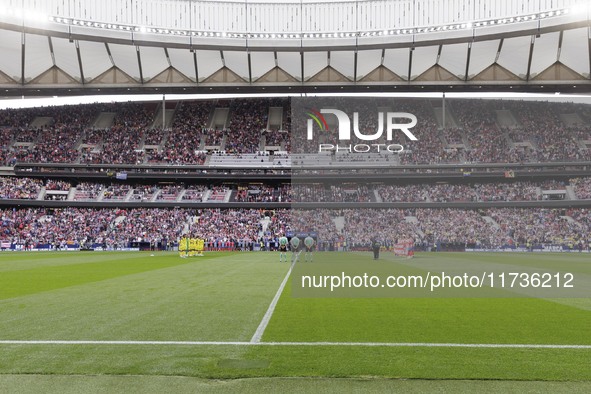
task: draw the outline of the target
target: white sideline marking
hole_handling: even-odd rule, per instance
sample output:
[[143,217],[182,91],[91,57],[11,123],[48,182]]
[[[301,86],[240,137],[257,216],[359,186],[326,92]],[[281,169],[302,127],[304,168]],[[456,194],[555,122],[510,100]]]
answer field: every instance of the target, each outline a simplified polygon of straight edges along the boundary
[[357,347],[431,347],[452,348],[456,347],[461,348],[512,348],[535,349],[591,349],[591,345],[546,344],[482,344],[460,343],[399,343],[377,342],[278,342],[214,341],[124,341],[102,340],[0,340],[0,345],[148,345],[181,346],[199,346],[203,345],[212,346],[226,346],[230,345],[239,346],[334,346]]
[[266,328],[274,311],[279,299],[288,280],[296,261],[299,256],[299,252],[291,264],[289,269],[278,289],[265,314],[262,319],[257,329],[253,335],[250,341],[252,343],[259,343]]

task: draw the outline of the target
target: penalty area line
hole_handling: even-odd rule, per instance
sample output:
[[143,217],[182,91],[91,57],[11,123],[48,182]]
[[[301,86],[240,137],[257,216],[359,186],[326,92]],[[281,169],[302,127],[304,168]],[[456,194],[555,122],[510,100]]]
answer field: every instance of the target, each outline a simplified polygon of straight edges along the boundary
[[293,260],[286,275],[283,280],[278,289],[268,308],[259,325],[257,329],[253,335],[250,341],[252,343],[260,343],[261,339],[266,328],[274,312],[276,306],[281,295],[288,280],[299,255],[298,253]]
[[269,342],[225,341],[137,341],[129,340],[125,341],[107,340],[0,340],[0,345],[137,345],[144,346],[148,345],[153,346],[274,346],[278,347],[283,346],[321,346],[334,347],[338,346],[349,347],[423,347],[428,348],[432,347],[447,348],[498,348],[521,349],[580,349],[591,350],[591,345],[561,344],[498,344],[490,343],[486,344],[470,343],[399,343],[377,342]]

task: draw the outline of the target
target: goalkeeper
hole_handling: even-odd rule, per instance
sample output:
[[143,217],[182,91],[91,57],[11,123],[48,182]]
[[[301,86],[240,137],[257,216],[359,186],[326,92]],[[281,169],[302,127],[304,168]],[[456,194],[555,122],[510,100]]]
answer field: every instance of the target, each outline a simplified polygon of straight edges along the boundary
[[305,261],[308,262],[308,258],[311,263],[313,260],[313,255],[312,253],[315,245],[315,241],[314,240],[311,236],[307,236],[304,240],[305,252]]
[[297,236],[293,236],[290,241],[290,243],[292,254],[291,262],[293,263],[297,260],[299,249],[300,244],[300,240]]
[[287,237],[283,236],[282,235],[279,239],[280,263],[284,260],[287,262],[287,253],[288,241]]

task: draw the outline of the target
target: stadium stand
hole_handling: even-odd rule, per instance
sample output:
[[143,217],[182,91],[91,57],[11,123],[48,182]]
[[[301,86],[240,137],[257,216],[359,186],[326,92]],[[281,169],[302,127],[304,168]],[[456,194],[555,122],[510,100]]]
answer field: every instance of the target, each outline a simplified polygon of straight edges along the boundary
[[[235,99],[221,104],[227,106],[228,128],[211,127],[213,113],[219,104],[212,101],[178,102],[170,129],[152,128],[158,108],[154,104],[128,103],[119,105],[99,104],[0,111],[2,162],[9,164],[20,163],[112,163],[129,164],[154,163],[204,165],[209,157],[205,148],[214,152],[212,165],[267,166],[273,157],[266,159],[259,153],[271,145],[276,150],[291,152],[290,129],[291,115],[286,114],[282,120],[282,132],[267,129],[269,108],[282,108],[285,113],[290,104],[287,100]],[[413,130],[419,141],[408,141],[399,135],[394,142],[406,146],[401,156],[376,154],[363,161],[378,165],[382,163],[386,166],[449,163],[478,163],[582,161],[591,159],[586,143],[590,141],[591,129],[584,124],[571,124],[563,121],[565,114],[576,114],[578,119],[585,119],[585,108],[579,104],[489,100],[451,100],[446,112],[454,123],[453,127],[443,127],[437,115],[438,108],[429,100],[407,99],[392,103],[397,109],[415,114],[421,120]],[[295,156],[290,158],[294,163],[305,162],[309,165],[344,165],[356,157],[340,152],[336,155]],[[111,122],[104,124],[97,120],[107,113],[115,114]],[[502,117],[509,117],[514,120],[513,127],[508,127]]]
[[[87,223],[103,223],[103,232],[99,236],[92,225],[78,227],[61,238],[108,240],[119,247],[152,232],[153,220],[169,229],[166,238],[188,229],[205,235],[213,245],[231,239],[270,246],[279,234],[307,227],[322,234],[325,249],[360,247],[370,242],[370,231],[383,231],[380,222],[387,221],[396,234],[414,238],[422,248],[451,244],[456,249],[473,245],[490,248],[540,243],[583,244],[588,248],[585,200],[591,199],[591,181],[584,175],[591,132],[585,122],[590,116],[586,106],[571,103],[551,104],[545,102],[450,100],[445,112],[448,124],[443,125],[442,110],[433,100],[398,99],[392,104],[397,110],[415,113],[421,121],[414,130],[419,141],[409,141],[397,135],[397,142],[406,146],[401,155],[373,154],[356,155],[344,152],[333,154],[292,153],[289,100],[238,99],[221,101],[175,101],[170,127],[157,126],[158,105],[139,103],[85,105],[0,111],[1,161],[11,166],[0,178],[1,201],[27,200],[35,206],[3,211],[3,232],[13,240],[27,239],[31,243],[48,240],[54,220],[81,215]],[[351,179],[340,181],[330,178],[319,181],[300,181],[288,184],[292,166],[317,168],[311,175],[338,174],[339,168],[363,160],[364,167]],[[293,215],[284,204],[294,203],[338,203],[343,205],[332,211],[321,208]],[[374,222],[361,216],[372,204],[383,204]],[[401,174],[410,179],[416,173],[424,174],[426,181],[417,183],[395,178]],[[386,179],[369,182],[365,177],[380,168]],[[216,222],[220,227],[199,228],[194,218]],[[580,163],[580,167],[545,167],[557,161]],[[542,205],[562,201],[584,205],[555,207]],[[178,180],[177,175],[198,173],[202,178]],[[78,174],[95,174],[96,181],[78,178]],[[86,204],[86,208],[68,207],[69,201]],[[237,220],[243,231],[232,230],[230,223]],[[256,209],[239,208],[246,203],[258,204]],[[119,208],[105,208],[101,203],[120,204]],[[34,225],[21,226],[25,219],[37,221]],[[508,163],[517,163],[517,170],[506,170]],[[220,208],[202,208],[198,204],[214,204]],[[348,209],[346,204],[361,204],[357,210]],[[564,119],[583,119],[583,123],[569,123]],[[119,167],[124,177],[114,183]],[[138,227],[122,229],[121,221]],[[168,217],[174,209],[180,218]],[[470,166],[482,162],[490,167]],[[255,180],[247,181],[242,177],[247,174]],[[201,166],[188,171],[184,166]],[[50,213],[43,204],[52,204]],[[267,217],[260,209],[269,209]],[[396,241],[387,238],[387,246]]]

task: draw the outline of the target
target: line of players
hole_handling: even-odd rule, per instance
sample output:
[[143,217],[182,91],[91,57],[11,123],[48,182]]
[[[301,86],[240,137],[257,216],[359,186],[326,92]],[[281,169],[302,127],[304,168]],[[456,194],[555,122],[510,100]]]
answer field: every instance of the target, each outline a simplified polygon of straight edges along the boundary
[[289,248],[292,252],[291,259],[291,263],[296,262],[300,254],[304,249],[305,253],[305,262],[313,262],[313,251],[315,247],[316,243],[314,239],[309,235],[304,238],[303,245],[303,249],[301,247],[301,241],[299,237],[294,235],[288,240],[287,236],[282,236],[279,238],[279,242],[280,262],[287,262],[288,258],[287,254]]

